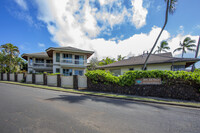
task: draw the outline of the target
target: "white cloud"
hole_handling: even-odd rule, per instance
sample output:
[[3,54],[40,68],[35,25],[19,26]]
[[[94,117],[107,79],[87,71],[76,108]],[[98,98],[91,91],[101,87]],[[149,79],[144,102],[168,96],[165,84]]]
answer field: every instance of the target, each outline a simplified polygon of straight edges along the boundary
[[23,10],[27,10],[28,8],[26,3],[25,0],[15,0],[15,1]]
[[[93,56],[98,56],[100,59],[107,56],[114,58],[116,58],[119,54],[123,56],[130,55],[136,55],[140,54],[145,50],[150,50],[159,33],[162,28],[154,26],[149,33],[144,33],[136,34],[124,40],[121,40],[120,37],[107,40],[100,38],[94,38],[101,32],[109,34],[111,28],[107,28],[108,26],[112,27],[115,25],[120,24],[124,21],[124,17],[126,16],[130,17],[136,28],[140,28],[146,24],[147,9],[142,6],[143,0],[133,0],[132,3],[133,7],[131,10],[132,14],[129,9],[122,7],[115,11],[109,12],[103,5],[111,4],[116,1],[112,0],[112,1],[107,0],[101,1],[101,10],[98,10],[94,7],[89,4],[89,0],[86,0],[85,3],[80,3],[79,0],[59,0],[59,2],[54,0],[36,0],[39,9],[39,13],[38,18],[47,24],[48,30],[53,37],[52,40],[61,46],[71,46],[83,49],[94,50],[96,54]],[[175,36],[177,37],[170,38],[170,34],[168,31],[164,30],[162,35],[157,45],[159,45],[162,40],[168,40],[172,51],[178,47],[179,43],[184,37],[182,34]],[[102,21],[103,25],[102,27],[97,26],[97,21]],[[120,0],[117,0],[117,2],[120,6]],[[120,41],[116,43],[116,39]]]
[[132,0],[133,12],[133,16],[132,20],[137,29],[140,28],[146,24],[146,17],[148,13],[147,9],[143,7],[143,0]]
[[[184,42],[183,41],[186,37],[190,37],[191,39],[196,40],[196,44],[197,46],[199,36],[194,36],[187,34],[189,35],[178,34],[178,35],[169,40],[168,41],[169,45],[171,49],[170,51],[172,52],[177,48],[181,46],[179,46],[180,42]],[[181,53],[181,51],[178,51],[174,53],[175,56],[178,55],[182,54]]]
[[41,47],[45,47],[45,44],[41,43],[38,43],[38,46]]

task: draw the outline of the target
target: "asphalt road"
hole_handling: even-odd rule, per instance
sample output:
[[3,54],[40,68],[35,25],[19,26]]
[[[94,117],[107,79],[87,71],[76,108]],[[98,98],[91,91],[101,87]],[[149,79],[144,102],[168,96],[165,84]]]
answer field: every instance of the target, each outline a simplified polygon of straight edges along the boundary
[[0,133],[77,133],[96,133],[100,132],[111,133],[200,133],[200,110],[196,109],[187,108],[155,104],[151,104],[121,100],[117,100],[106,98],[96,97],[53,91],[40,89],[38,88],[27,87],[15,85],[0,83]]

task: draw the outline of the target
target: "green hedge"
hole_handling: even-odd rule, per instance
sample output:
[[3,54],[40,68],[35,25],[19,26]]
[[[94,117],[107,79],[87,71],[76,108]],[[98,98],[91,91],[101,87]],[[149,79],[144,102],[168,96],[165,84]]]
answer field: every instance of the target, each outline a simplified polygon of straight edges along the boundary
[[121,86],[130,86],[134,84],[135,84],[135,80],[141,78],[161,78],[163,82],[171,80],[177,80],[188,81],[191,85],[192,83],[199,84],[200,84],[200,72],[198,71],[193,72],[179,71],[163,71],[159,70],[143,71],[129,71],[118,77],[113,75],[112,73],[102,70],[95,70],[91,71],[87,71],[87,72],[85,75],[94,83],[98,83],[98,82],[106,84],[117,84]]

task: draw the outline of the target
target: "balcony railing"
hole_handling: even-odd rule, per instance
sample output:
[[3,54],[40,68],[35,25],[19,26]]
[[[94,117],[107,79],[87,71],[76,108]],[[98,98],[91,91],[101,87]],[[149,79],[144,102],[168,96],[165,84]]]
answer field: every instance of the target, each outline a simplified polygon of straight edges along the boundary
[[33,63],[33,67],[41,68],[42,67],[53,67],[53,64],[51,63]]
[[87,60],[71,59],[61,59],[61,63],[63,64],[67,64],[80,65],[86,65],[87,64]]

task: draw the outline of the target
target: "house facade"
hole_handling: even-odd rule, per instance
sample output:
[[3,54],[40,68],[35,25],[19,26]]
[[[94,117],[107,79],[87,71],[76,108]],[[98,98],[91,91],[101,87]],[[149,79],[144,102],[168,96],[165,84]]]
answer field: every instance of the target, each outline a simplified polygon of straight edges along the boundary
[[28,61],[28,73],[38,73],[42,72],[55,73],[60,73],[66,76],[77,75],[84,75],[85,71],[86,73],[87,63],[87,59],[95,52],[75,48],[73,47],[51,47],[47,49],[46,48],[46,52],[34,53],[26,54],[22,54],[22,58],[23,58]]
[[[148,61],[147,67],[146,70],[170,70],[175,71],[186,70],[186,68],[199,61],[200,61],[200,59],[196,58],[180,58],[174,57],[173,58],[172,53],[168,52],[169,53],[153,54],[151,55]],[[102,66],[99,66],[98,69],[101,69],[109,71],[115,74],[116,75],[121,75],[128,71],[133,70],[142,70],[143,65],[147,56],[148,55],[144,53],[143,55],[135,56],[131,57],[127,59],[110,64]]]

